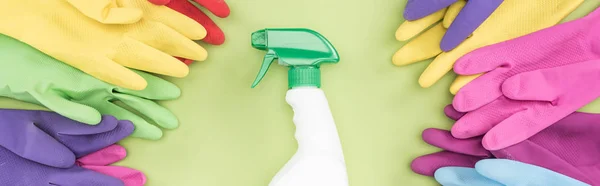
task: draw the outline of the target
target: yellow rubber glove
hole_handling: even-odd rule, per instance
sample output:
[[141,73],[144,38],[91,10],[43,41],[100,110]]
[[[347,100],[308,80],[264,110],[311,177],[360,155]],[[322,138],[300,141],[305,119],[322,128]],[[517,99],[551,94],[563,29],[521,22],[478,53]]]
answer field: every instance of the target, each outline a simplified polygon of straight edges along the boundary
[[[506,0],[490,15],[491,16],[473,32],[472,36],[461,43],[458,47],[451,51],[443,53],[439,47],[439,43],[445,32],[443,26],[435,26],[412,40],[399,50],[393,57],[393,63],[399,66],[406,65],[434,57],[436,57],[423,73],[419,79],[419,84],[425,88],[430,87],[452,69],[454,62],[462,56],[469,52],[481,47],[512,39],[556,24],[581,4],[584,0],[529,0],[525,1],[517,0]],[[416,32],[413,30],[403,30],[404,24],[412,24],[407,22],[402,24],[397,32],[404,32],[411,33]],[[447,13],[448,17],[446,21],[451,22],[452,17],[451,13]],[[458,89],[454,85],[451,92],[456,92]],[[422,20],[412,21],[417,22]]]
[[87,0],[66,0],[78,9],[87,16],[98,21],[102,23],[109,24],[130,24],[139,21],[142,17],[143,12],[139,9],[135,8],[119,7],[116,0],[95,0],[91,1]]
[[[147,83],[143,78],[126,67],[154,73],[177,77],[185,77],[188,73],[188,67],[173,56],[202,61],[206,59],[207,51],[191,40],[201,40],[206,34],[206,30],[193,20],[167,7],[154,5],[144,0],[111,0],[107,12],[112,12],[116,15],[128,15],[122,18],[110,18],[111,16],[96,17],[102,21],[90,19],[94,15],[89,13],[103,8],[90,8],[103,3],[91,3],[87,8],[77,1],[57,0],[19,0],[17,1],[4,1],[0,7],[0,33],[7,35],[26,43],[51,56],[106,82],[122,87],[137,90],[145,89]],[[135,13],[124,13],[136,9],[143,13],[139,21],[135,22]],[[106,24],[102,22],[122,23],[120,24]],[[110,11],[115,8],[120,10],[116,11]]]
[[444,17],[443,24],[444,28],[449,28],[452,23],[454,20],[458,15],[462,9],[466,5],[466,1],[464,0],[459,0],[451,5],[448,9]]
[[[421,19],[413,21],[404,21],[397,30],[395,35],[397,40],[402,41],[407,41],[414,38],[411,42],[408,43],[397,52],[393,59],[393,64],[400,66],[411,64],[418,61],[426,60],[443,52],[440,47],[440,43],[447,29],[460,11],[466,4],[466,0],[459,0],[447,8],[442,9]],[[442,23],[438,22],[443,19]],[[419,36],[415,38],[418,34]]]

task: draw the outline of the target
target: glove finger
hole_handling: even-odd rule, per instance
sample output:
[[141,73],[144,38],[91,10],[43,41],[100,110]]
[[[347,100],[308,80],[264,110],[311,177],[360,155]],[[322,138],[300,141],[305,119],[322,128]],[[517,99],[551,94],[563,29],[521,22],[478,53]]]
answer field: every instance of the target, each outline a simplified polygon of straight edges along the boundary
[[439,169],[435,173],[435,179],[441,184],[445,186],[475,186],[473,185],[480,186],[504,186],[504,185],[487,178],[479,174],[476,170],[472,168],[456,167],[444,167]]
[[115,91],[121,93],[127,94],[140,97],[147,99],[154,100],[172,100],[177,98],[181,96],[181,91],[176,85],[172,83],[150,74],[139,71],[133,70],[135,72],[145,79],[148,83],[149,82],[146,88],[142,90],[132,90],[123,88],[115,87]]
[[111,164],[116,163],[124,159],[127,155],[126,149],[119,145],[116,144],[109,146],[100,150],[87,155],[77,159],[78,164],[84,166],[106,166]]
[[483,135],[493,128],[497,124],[509,117],[515,113],[520,111],[523,109],[520,104],[508,99],[505,97],[501,97],[496,100],[478,109],[473,111],[466,114],[455,123],[452,127],[451,131],[453,136],[460,139],[464,139]]
[[[445,13],[446,9],[442,9],[435,13],[428,16],[424,18],[413,21],[407,21],[403,22],[397,30],[395,34],[397,40],[402,41],[406,41],[414,37],[436,23],[440,21],[443,17]],[[441,29],[444,31],[445,33],[445,29]],[[440,36],[440,40],[441,42],[441,38]]]
[[441,57],[447,55],[447,53],[442,53],[436,57],[429,65],[420,76],[419,81],[420,86],[424,88],[427,88],[431,86],[440,79],[447,73],[452,69],[452,65],[455,61],[446,60],[444,60],[448,58],[444,57]]
[[[151,31],[153,37],[161,36],[162,41],[167,41],[182,38],[195,40],[199,40],[205,37],[206,31],[202,26],[198,24],[193,20],[182,14],[176,11],[171,9],[166,6],[155,6],[148,3],[142,0],[137,0],[133,1],[125,1],[121,2],[124,7],[138,7],[144,10],[144,19],[151,20],[157,24],[153,26],[159,26],[161,25],[169,29],[161,29],[156,31],[154,30]],[[178,2],[176,1],[182,2],[183,1],[187,2],[187,0],[173,0],[169,3]],[[172,37],[173,33],[177,33],[178,37]],[[159,35],[161,34],[168,34],[166,35]],[[144,30],[145,32],[149,30]]]
[[434,172],[440,168],[445,167],[451,166],[466,167],[474,167],[476,162],[484,158],[472,156],[446,151],[442,151],[440,152],[434,153],[418,157],[413,160],[411,164],[411,168],[415,173],[427,176],[434,176]]
[[178,127],[178,121],[176,117],[167,109],[163,107],[152,101],[151,101],[137,97],[132,96],[125,94],[121,94],[115,93],[114,96],[119,100],[148,118],[155,123],[164,128],[169,129],[173,129]]
[[129,24],[137,22],[141,19],[143,14],[142,10],[135,8],[130,8],[118,7],[115,0],[97,0],[93,1],[83,0],[66,0],[82,13],[88,17],[93,19],[101,23],[108,24]]
[[477,75],[472,75],[464,76],[460,75],[456,77],[454,81],[451,85],[450,90],[451,94],[456,95],[459,90],[470,82],[482,75],[483,74],[475,74]]
[[118,124],[118,120],[111,116],[102,116],[101,120],[98,124],[92,125],[88,125],[69,119],[57,114],[50,112],[44,112],[40,113],[40,117],[39,121],[34,121],[35,125],[53,137],[58,138],[62,135],[90,135],[107,132],[115,129]]
[[147,0],[150,2],[156,5],[164,5],[168,4],[171,0]]
[[[203,41],[210,44],[217,45],[223,44],[225,40],[225,36],[223,32],[217,25],[213,20],[204,13],[189,2],[185,1],[173,1],[167,5],[168,7],[184,14],[202,25],[206,30],[206,37],[204,37]],[[221,0],[216,1],[222,1],[224,4],[225,2]],[[210,0],[213,1],[215,0]]]
[[[70,62],[86,61],[86,63],[76,64],[71,63],[72,66],[98,79],[111,84],[118,86],[135,90],[141,90],[146,87],[147,83],[144,79],[129,69],[124,67],[118,63],[104,56],[91,56],[83,54],[80,56],[73,57],[67,56],[61,61],[72,61]],[[98,66],[88,64],[101,64],[102,68],[98,68]]]
[[476,47],[471,49],[466,50],[461,48],[461,55],[455,59],[456,63],[453,68],[454,72],[460,75],[474,75],[491,71],[497,68],[502,66],[509,67],[512,60],[508,57],[513,56],[513,53],[518,53],[509,49],[508,53],[507,50],[499,50],[491,47],[497,46],[501,46],[503,44],[497,44],[477,49]]
[[217,16],[223,18],[228,17],[230,13],[230,9],[225,0],[195,0],[198,4],[204,7],[212,13]]
[[122,181],[123,182],[125,186],[144,186],[147,180],[146,176],[140,171],[126,167],[118,166],[96,166],[90,165],[92,166],[83,166],[83,169],[84,168],[116,178]]
[[444,108],[444,112],[446,116],[453,120],[458,120],[463,117],[466,113],[460,112],[456,110],[453,106],[454,105],[450,105],[452,104],[448,105]]
[[[190,64],[194,62],[193,60],[177,57],[176,58],[181,61],[185,64],[189,66],[190,65],[192,65]],[[208,43],[211,44],[213,43]]]
[[118,179],[96,172],[78,167],[74,167],[66,171],[60,171],[55,173],[50,176],[48,181],[50,185],[70,186],[93,185],[97,185],[124,186],[124,183]]
[[464,55],[478,48],[482,44],[475,42],[477,40],[466,40],[462,47],[456,49],[449,52],[442,53],[435,58],[431,63],[425,70],[419,79],[419,83],[422,87],[426,88],[431,86],[443,77],[447,73],[453,68],[455,62]]
[[492,160],[483,160],[477,163],[475,167],[478,173],[484,176],[497,181],[505,185],[559,185],[580,186],[589,185],[584,183],[563,175],[544,168],[515,161],[503,159],[496,159]]
[[132,124],[126,121],[117,121],[113,116],[103,116],[101,122],[96,125],[86,125],[69,119],[51,112],[38,112],[37,118],[32,118],[32,123],[46,134],[50,136],[55,140],[61,143],[61,146],[65,146],[70,149],[71,153],[74,153],[77,158],[103,148],[119,141],[129,135],[133,130]]
[[162,131],[157,127],[147,122],[147,121],[133,113],[110,102],[107,101],[95,106],[101,113],[106,114],[112,115],[121,120],[128,120],[132,122],[135,127],[135,129],[131,135],[131,136],[136,137],[153,140],[159,140],[162,136]]
[[493,101],[499,97],[503,95],[501,87],[505,79],[500,77],[509,69],[501,68],[496,70],[487,73],[470,82],[458,91],[452,102],[453,106],[459,111],[463,112],[467,112],[475,110]]
[[[188,75],[189,69],[186,65],[181,63],[180,61],[173,57],[141,42],[127,37],[125,37],[125,42],[123,42],[119,48],[127,49],[119,51],[115,56],[113,61],[115,61],[123,66],[148,72],[177,77],[184,77]],[[131,72],[136,75],[138,74]]]
[[154,28],[150,28],[141,33],[137,34],[133,37],[147,45],[159,50],[171,56],[180,57],[193,60],[200,61],[204,61],[207,57],[207,51],[202,47],[189,39],[195,40],[199,40],[205,37],[206,33],[200,37],[188,38],[174,30],[163,24],[157,23]]
[[434,57],[442,52],[438,44],[442,37],[445,30],[440,24],[436,25],[427,31],[416,38],[412,40],[396,52],[393,57],[393,64],[398,66],[402,66],[425,60]]
[[477,137],[466,139],[458,139],[453,137],[450,131],[443,130],[439,129],[430,128],[423,131],[422,136],[424,141],[429,144],[436,147],[443,149],[447,151],[456,153],[466,155],[484,158],[491,158],[492,156],[490,152],[483,148],[482,144],[482,137]]
[[111,130],[106,132],[86,135],[76,134],[66,134],[58,133],[56,139],[70,148],[77,157],[81,157],[97,151],[101,149],[116,143],[121,140],[131,135],[134,130],[133,124],[129,121],[124,120],[120,120],[115,127]]
[[23,158],[50,166],[64,168],[72,166],[75,162],[75,156],[69,149],[42,130],[32,125],[32,122],[29,115],[38,111],[7,110],[3,109],[0,112],[0,127],[4,129],[0,133],[0,149],[2,147]]
[[[512,99],[519,100],[547,101],[551,102],[555,102],[559,97],[564,95],[566,87],[570,87],[577,84],[574,82],[583,82],[600,78],[598,74],[600,70],[600,60],[591,60],[589,61],[551,68],[527,72],[515,75],[507,79],[502,85],[502,91],[504,95]],[[589,86],[589,90],[594,90],[593,86]]]
[[449,51],[455,48],[463,41],[471,35],[498,7],[504,0],[492,0],[490,1],[468,1],[466,5],[462,9],[448,29],[446,33],[441,42],[441,47],[443,51]]
[[554,87],[552,82],[548,81],[555,81],[560,80],[555,76],[547,76],[550,75],[542,72],[544,71],[534,71],[532,72],[524,73],[516,75],[506,80],[501,86],[502,93],[506,96],[511,99],[520,100],[543,101],[551,102],[556,100],[561,95],[562,91],[557,88],[561,87]]
[[562,113],[556,111],[559,109],[554,109],[550,103],[539,102],[537,103],[530,103],[527,109],[512,115],[499,123],[484,136],[482,143],[485,148],[489,150],[499,150],[519,143],[527,139],[548,127],[572,112]]
[[466,4],[467,3],[466,0],[458,0],[458,1],[449,6],[447,10],[443,20],[443,24],[444,28],[449,28],[452,23],[456,18],[462,9]]
[[423,18],[429,15],[433,14],[438,11],[444,9],[457,1],[458,0],[409,0],[406,5],[404,12],[404,18],[411,21]]
[[57,113],[64,116],[83,123],[93,125],[98,124],[101,120],[101,114],[95,109],[91,107],[81,104],[76,103],[68,100],[52,92],[39,93],[34,91],[28,92],[33,98],[44,106]]

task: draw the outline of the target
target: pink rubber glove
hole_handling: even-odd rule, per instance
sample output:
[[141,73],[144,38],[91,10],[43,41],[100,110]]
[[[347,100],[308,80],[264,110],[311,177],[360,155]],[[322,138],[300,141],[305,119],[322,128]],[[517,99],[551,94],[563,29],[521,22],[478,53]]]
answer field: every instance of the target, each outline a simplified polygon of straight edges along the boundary
[[[468,167],[473,168],[479,160],[492,158],[509,159],[542,167],[568,176],[592,185],[600,185],[600,165],[600,148],[596,148],[600,142],[600,114],[574,112],[544,130],[522,142],[496,151],[488,151],[482,145],[482,136],[466,139],[458,139],[453,137],[449,131],[432,128],[424,130],[422,136],[424,141],[433,146],[441,148],[443,151],[425,155],[415,158],[411,164],[411,169],[416,173],[428,176],[434,176],[434,172],[443,167]],[[465,114],[454,110],[451,104],[444,108],[444,113],[453,120],[459,120]]]
[[480,108],[468,113],[456,122],[452,129],[452,136],[462,139],[473,137],[485,134],[482,143],[487,150],[498,150],[521,142],[534,135],[594,100],[600,96],[600,60],[589,61],[551,68],[522,73],[509,78],[503,83],[501,88],[503,96]]
[[499,98],[502,94],[500,86],[507,78],[520,73],[535,70],[554,67],[596,59],[600,59],[600,9],[598,9],[583,18],[535,32],[531,34],[501,43],[481,48],[470,53],[464,56],[457,61],[454,67],[454,71],[458,74],[463,75],[472,75],[482,73],[486,73],[460,88],[453,101],[453,105],[458,111],[467,112],[477,109]]
[[124,182],[125,186],[143,186],[146,182],[146,177],[141,171],[133,169],[127,167],[117,166],[108,166],[119,161],[120,161],[126,157],[126,151],[124,147],[117,145],[112,145],[101,150],[83,157],[77,160],[77,164],[82,167],[91,170],[110,176],[117,178]]

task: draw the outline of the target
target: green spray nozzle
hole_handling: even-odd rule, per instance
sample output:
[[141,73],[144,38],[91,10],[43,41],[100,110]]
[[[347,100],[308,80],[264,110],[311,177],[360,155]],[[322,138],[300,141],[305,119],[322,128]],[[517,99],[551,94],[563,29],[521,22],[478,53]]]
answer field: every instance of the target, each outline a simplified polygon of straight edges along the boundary
[[278,58],[278,64],[284,66],[290,67],[288,75],[289,88],[304,86],[313,86],[320,87],[320,72],[319,68],[322,63],[337,63],[340,59],[338,53],[330,42],[322,35],[310,29],[296,28],[284,28],[282,29],[265,29],[254,32],[251,37],[252,45],[254,48],[267,51],[259,72],[252,86],[253,89],[263,78],[274,60]]

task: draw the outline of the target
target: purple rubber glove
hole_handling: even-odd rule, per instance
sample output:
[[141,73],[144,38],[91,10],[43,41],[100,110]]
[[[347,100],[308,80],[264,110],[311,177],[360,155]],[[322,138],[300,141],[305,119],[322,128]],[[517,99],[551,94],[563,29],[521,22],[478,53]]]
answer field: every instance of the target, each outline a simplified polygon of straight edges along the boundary
[[96,125],[86,125],[69,119],[52,112],[41,111],[19,110],[0,109],[0,147],[0,183],[8,185],[93,185],[124,185],[119,179],[108,176],[76,166],[75,159],[92,153],[111,145],[130,135],[133,131],[134,127],[130,121],[120,121],[111,116],[103,116],[102,121]]
[[[453,49],[470,36],[496,9],[504,0],[469,0],[454,20],[446,32],[441,42],[440,48],[445,51],[449,51]],[[407,20],[412,21],[423,18],[449,6],[458,0],[408,0],[404,13],[404,18]]]
[[28,186],[48,186],[52,185],[69,186],[80,186],[84,185],[89,186],[124,186],[123,182],[117,178],[112,177],[101,173],[85,169],[79,166],[73,166],[69,168],[58,168],[45,165],[19,157],[19,156],[0,146],[0,181],[3,185]]
[[[415,173],[433,177],[435,171],[440,168],[449,166],[468,167],[474,167],[478,160],[493,158],[510,159],[543,167],[593,185],[600,184],[600,161],[600,149],[598,145],[600,141],[600,114],[592,114],[575,112],[525,141],[510,147],[494,151],[487,151],[481,144],[482,137],[478,137],[467,139],[459,139],[452,137],[449,131],[437,129],[426,129],[423,133],[423,140],[434,146],[444,149],[444,151],[422,156],[413,160],[411,167]],[[457,111],[450,105],[443,109],[447,116],[455,120],[460,119],[464,114]]]
[[440,10],[448,7],[454,3],[458,1],[459,0],[408,0],[403,15],[406,20],[412,21],[423,18],[436,12]]

